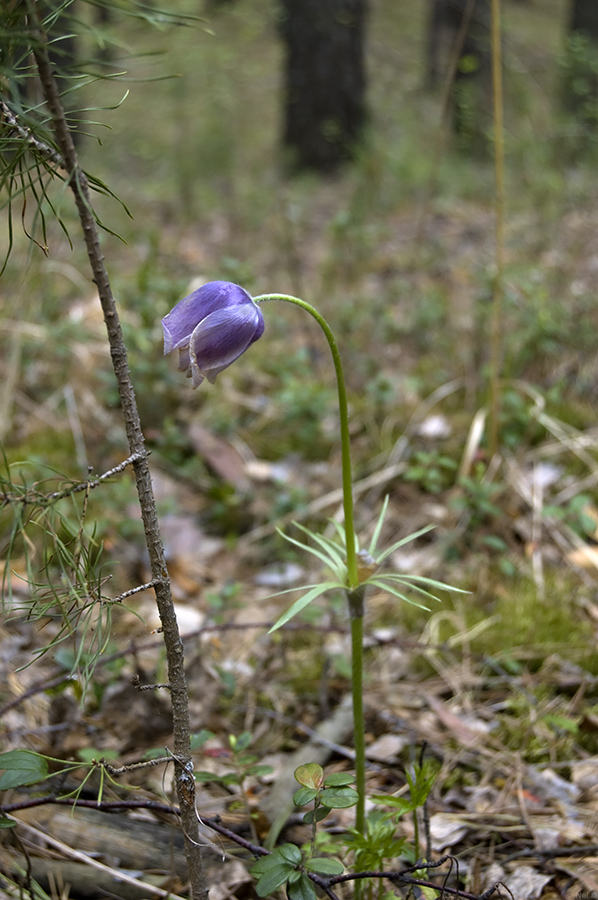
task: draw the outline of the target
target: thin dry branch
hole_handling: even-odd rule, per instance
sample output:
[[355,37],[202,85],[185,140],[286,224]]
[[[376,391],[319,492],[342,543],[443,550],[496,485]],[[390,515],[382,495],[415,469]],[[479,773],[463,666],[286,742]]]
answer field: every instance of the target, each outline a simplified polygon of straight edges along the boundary
[[29,1],[28,8],[34,55],[42,88],[79,216],[94,281],[97,287],[107,330],[113,368],[116,377],[130,453],[135,459],[133,466],[151,571],[167,657],[173,720],[175,772],[175,781],[180,810],[192,897],[196,900],[207,900],[208,890],[201,852],[190,747],[190,723],[183,649],[176,617],[141,423],[128,363],[126,348],[102,250],[87,177],[81,168],[49,59],[43,32],[35,5]]

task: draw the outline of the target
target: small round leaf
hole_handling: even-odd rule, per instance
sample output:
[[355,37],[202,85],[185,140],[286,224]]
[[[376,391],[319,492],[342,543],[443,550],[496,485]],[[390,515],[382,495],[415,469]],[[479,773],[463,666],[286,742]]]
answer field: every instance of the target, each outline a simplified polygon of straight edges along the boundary
[[324,780],[324,773],[322,767],[315,763],[308,763],[298,767],[295,771],[295,778],[302,786],[317,789],[321,788]]
[[325,789],[321,792],[320,797],[322,804],[330,808],[348,808],[355,805],[360,797],[354,789],[346,787],[340,787],[338,788],[331,788]]
[[355,776],[350,773],[338,772],[340,773],[332,773],[325,778],[324,785],[326,787],[332,787],[349,785],[355,781]]

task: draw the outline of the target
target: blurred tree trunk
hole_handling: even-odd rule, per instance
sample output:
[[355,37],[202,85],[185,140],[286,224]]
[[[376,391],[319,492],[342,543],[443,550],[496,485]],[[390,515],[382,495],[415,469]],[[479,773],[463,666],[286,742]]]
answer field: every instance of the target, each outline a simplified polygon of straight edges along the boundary
[[490,107],[491,73],[490,0],[430,0],[426,49],[426,87],[433,89],[449,81],[453,129],[466,145],[486,144],[486,132],[489,124],[488,111]]
[[594,129],[598,128],[598,0],[571,0],[569,20],[568,41],[565,64],[564,102],[567,110],[574,113],[580,120]]
[[366,84],[364,50],[367,0],[281,0],[281,31],[286,53],[285,67],[283,144],[288,152],[290,166],[295,169],[334,170],[344,161],[351,158],[353,149],[362,136],[366,118]]

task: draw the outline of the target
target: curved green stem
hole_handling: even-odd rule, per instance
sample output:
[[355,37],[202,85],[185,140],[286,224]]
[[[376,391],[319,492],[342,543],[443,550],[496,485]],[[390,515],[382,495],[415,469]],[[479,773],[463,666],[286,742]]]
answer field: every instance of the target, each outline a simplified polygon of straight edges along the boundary
[[[355,541],[348,408],[345,379],[341,360],[336,341],[328,323],[314,307],[299,298],[283,294],[268,294],[253,298],[257,303],[269,300],[281,300],[293,303],[311,314],[320,326],[326,337],[333,357],[338,387],[342,459],[342,478],[347,564],[347,580],[346,591],[351,623],[352,661],[352,696],[355,758],[356,789],[359,798],[356,806],[355,825],[360,834],[365,834],[365,725],[363,707],[363,625],[365,586],[359,584]],[[355,900],[361,900],[363,888],[358,882],[355,887]]]
[[322,315],[310,304],[294,296],[283,294],[266,294],[253,298],[256,303],[264,302],[268,300],[278,300],[292,303],[307,311],[319,324],[329,344],[335,368],[338,391],[340,422],[342,465],[342,480],[348,580],[347,589],[352,592],[359,584],[355,542],[350,444],[348,408],[346,386],[340,353],[332,330]]

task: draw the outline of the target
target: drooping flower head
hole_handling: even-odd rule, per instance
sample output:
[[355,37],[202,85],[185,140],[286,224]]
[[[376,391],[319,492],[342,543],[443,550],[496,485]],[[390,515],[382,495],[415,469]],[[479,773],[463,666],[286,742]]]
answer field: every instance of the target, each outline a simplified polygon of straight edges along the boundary
[[213,281],[205,284],[179,302],[162,320],[164,335],[164,354],[179,350],[179,369],[192,379],[192,386],[195,390],[206,377],[213,385],[217,376],[247,350],[249,346],[261,336],[264,330],[263,316],[258,306],[244,289],[235,284],[222,281]]

